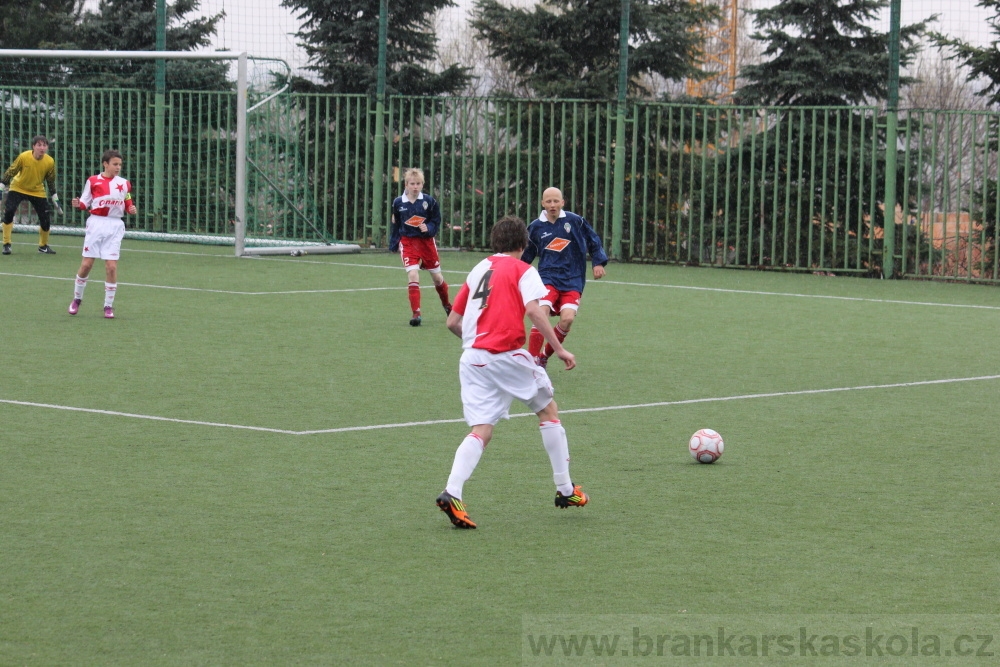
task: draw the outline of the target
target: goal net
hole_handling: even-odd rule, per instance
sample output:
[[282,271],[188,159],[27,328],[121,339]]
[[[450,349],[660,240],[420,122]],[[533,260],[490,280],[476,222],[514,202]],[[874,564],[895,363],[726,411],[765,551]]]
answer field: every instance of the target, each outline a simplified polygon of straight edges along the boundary
[[[337,251],[358,249],[333,243],[312,203],[308,183],[283,179],[296,152],[287,148],[296,142],[293,123],[289,129],[274,126],[272,107],[286,90],[291,71],[283,60],[230,52],[74,51],[0,50],[0,160],[5,168],[20,151],[29,150],[32,136],[45,135],[57,166],[57,187],[64,202],[79,193],[87,177],[101,171],[100,155],[112,147],[124,153],[123,175],[133,183],[139,215],[127,217],[127,238],[233,245],[237,256],[252,253],[255,247],[300,248],[321,245]],[[82,235],[85,216],[67,210],[66,216],[54,218],[52,232]],[[15,217],[15,231],[35,231],[37,222],[26,206]]]

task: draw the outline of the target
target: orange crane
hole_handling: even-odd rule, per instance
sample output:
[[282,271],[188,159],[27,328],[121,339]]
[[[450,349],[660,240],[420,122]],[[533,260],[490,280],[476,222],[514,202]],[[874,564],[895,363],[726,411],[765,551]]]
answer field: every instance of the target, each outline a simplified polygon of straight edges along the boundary
[[703,25],[696,29],[703,37],[702,71],[710,76],[700,80],[688,79],[686,83],[686,91],[689,96],[706,98],[722,103],[730,103],[736,86],[737,68],[737,54],[739,15],[739,0],[690,0],[695,3],[711,4],[719,9],[719,18],[716,23]]

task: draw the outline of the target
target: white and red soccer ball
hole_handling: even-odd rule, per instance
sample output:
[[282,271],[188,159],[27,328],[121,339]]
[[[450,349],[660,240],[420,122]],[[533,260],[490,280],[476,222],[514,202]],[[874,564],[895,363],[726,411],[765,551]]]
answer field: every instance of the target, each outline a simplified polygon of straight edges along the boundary
[[689,451],[692,457],[700,463],[708,464],[713,463],[722,456],[724,449],[724,443],[720,434],[711,429],[701,429],[692,435],[689,444]]

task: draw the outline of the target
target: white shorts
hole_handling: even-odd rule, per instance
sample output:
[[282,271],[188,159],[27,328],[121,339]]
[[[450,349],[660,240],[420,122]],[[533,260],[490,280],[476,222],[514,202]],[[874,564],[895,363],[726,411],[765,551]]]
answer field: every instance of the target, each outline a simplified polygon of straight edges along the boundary
[[544,368],[536,365],[526,350],[520,349],[495,355],[480,349],[466,349],[461,357],[459,371],[465,421],[471,426],[482,424],[495,425],[499,420],[509,418],[509,408],[514,398],[520,400],[535,413],[541,411],[552,401],[554,393],[552,384]]
[[120,250],[125,231],[123,219],[96,215],[92,215],[87,218],[85,236],[82,257],[99,258],[103,260],[118,260],[120,256]]

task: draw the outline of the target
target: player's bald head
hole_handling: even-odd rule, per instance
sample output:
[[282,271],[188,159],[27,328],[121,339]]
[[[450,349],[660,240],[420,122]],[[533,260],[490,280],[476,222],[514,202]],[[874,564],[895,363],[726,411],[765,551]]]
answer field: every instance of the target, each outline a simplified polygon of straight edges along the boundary
[[542,196],[542,201],[544,202],[551,199],[562,201],[563,197],[562,193],[560,189],[553,187],[545,189]]

